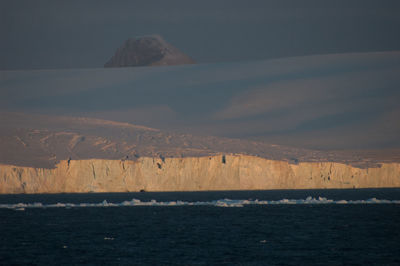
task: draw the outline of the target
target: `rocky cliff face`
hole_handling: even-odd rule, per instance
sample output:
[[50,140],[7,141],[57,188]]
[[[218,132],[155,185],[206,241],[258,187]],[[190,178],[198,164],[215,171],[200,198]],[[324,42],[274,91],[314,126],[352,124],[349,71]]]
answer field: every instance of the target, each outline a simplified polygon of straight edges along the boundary
[[120,48],[116,51],[114,55],[109,61],[105,63],[104,67],[122,67],[145,66],[179,65],[186,64],[195,64],[194,60],[180,51],[175,47],[168,43],[159,35],[153,35],[137,38],[127,39]]
[[214,156],[183,158],[156,158],[144,157],[134,161],[92,159],[88,160],[81,160],[61,161],[55,169],[49,169],[0,165],[0,193],[34,193],[91,192],[130,192],[143,190],[150,191],[193,191],[216,190],[243,190],[341,188],[400,187],[400,163],[384,163],[379,167],[362,169],[339,163],[331,162],[302,162],[297,164],[243,155]]

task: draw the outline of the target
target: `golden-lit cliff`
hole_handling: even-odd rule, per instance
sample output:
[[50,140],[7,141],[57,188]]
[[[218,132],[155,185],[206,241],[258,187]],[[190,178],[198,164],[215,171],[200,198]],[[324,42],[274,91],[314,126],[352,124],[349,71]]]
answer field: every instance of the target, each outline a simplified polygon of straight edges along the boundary
[[242,155],[219,155],[213,156],[178,158],[161,158],[141,157],[137,161],[123,160],[111,160],[95,159],[62,161],[53,169],[36,168],[7,165],[0,165],[0,193],[24,193],[101,192],[156,191],[193,191],[216,190],[251,190],[274,189],[305,189],[328,188],[365,188],[400,187],[400,163],[382,163],[380,167],[368,168],[357,168],[353,166],[334,162],[301,162],[297,164],[291,164],[285,161],[271,160],[258,157]]

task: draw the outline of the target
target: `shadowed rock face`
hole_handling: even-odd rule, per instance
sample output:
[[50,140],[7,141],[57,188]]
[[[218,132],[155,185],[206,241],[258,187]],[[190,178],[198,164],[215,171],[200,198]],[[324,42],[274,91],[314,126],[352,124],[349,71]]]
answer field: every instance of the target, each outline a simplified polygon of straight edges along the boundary
[[149,36],[145,36],[140,38],[134,38],[126,40],[109,61],[105,63],[104,67],[123,67],[146,66],[178,65],[187,64],[194,64],[195,62],[191,58],[168,43],[160,36],[156,35]]

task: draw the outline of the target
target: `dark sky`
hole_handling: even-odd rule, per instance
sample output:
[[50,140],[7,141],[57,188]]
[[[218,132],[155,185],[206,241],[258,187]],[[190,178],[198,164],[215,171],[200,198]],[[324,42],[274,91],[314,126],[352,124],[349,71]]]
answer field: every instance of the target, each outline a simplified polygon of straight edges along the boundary
[[265,59],[301,55],[352,52],[363,52],[400,50],[400,1],[368,0],[292,0],[217,1],[213,0],[191,1],[158,0],[134,1],[107,1],[97,0],[87,1],[75,0],[69,1],[45,0],[0,0],[0,69],[77,68],[102,67],[124,40],[130,37],[152,34],[160,34],[168,41],[188,54],[200,63]]

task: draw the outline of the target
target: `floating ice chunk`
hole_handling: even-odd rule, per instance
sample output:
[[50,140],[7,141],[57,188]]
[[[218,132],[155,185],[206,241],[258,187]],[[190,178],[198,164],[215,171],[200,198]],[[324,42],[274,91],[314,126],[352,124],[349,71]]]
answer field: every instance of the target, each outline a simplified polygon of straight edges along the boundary
[[133,199],[130,201],[124,201],[120,203],[110,203],[105,200],[99,203],[68,203],[44,204],[39,202],[31,203],[4,204],[0,204],[0,209],[5,209],[5,208],[17,210],[23,210],[27,208],[75,208],[98,207],[103,207],[144,206],[204,206],[227,207],[243,207],[249,205],[268,205],[272,204],[279,205],[286,205],[291,204],[295,205],[314,204],[400,204],[400,200],[391,200],[372,198],[365,200],[333,200],[322,197],[314,198],[310,196],[305,199],[284,199],[267,201],[269,200],[263,200],[239,199],[241,200],[224,199],[209,201],[205,201],[189,202],[180,200],[174,201],[165,201],[158,202],[153,199],[150,201],[142,201],[138,199]]
[[123,201],[121,204],[121,206],[129,206],[133,205],[132,202],[133,201]]
[[243,207],[243,202],[242,200],[238,200],[222,199],[224,200],[220,200],[214,201],[214,206],[219,207]]

